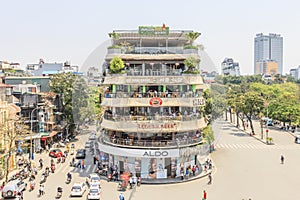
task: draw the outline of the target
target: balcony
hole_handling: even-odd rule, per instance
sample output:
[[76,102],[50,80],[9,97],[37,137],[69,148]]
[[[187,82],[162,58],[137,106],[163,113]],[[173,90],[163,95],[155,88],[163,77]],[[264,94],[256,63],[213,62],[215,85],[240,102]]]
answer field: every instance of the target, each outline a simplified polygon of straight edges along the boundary
[[[116,121],[110,120],[103,118],[101,125],[102,128],[109,130],[114,130],[122,132],[128,132],[151,133],[157,133],[184,132],[197,130],[207,126],[204,118],[200,116],[201,117],[196,117],[192,118],[189,120],[185,121],[181,119],[176,120],[145,120],[137,118],[121,118],[120,121]],[[122,120],[127,120],[128,121],[124,121]]]
[[129,121],[136,121],[134,122],[140,121],[144,121],[142,122],[149,121],[150,124],[150,121],[169,121],[173,120],[180,121],[189,121],[193,120],[200,119],[203,117],[200,113],[195,113],[188,115],[182,115],[180,114],[176,116],[170,115],[155,115],[157,116],[151,115],[147,116],[139,115],[132,115],[128,116],[122,115],[114,115],[114,116],[108,113],[105,113],[103,116],[104,119],[116,122]]
[[109,138],[108,136],[104,135],[100,137],[100,141],[105,144],[118,147],[137,148],[146,148],[144,149],[153,148],[178,148],[183,147],[192,146],[203,143],[203,138],[201,137],[187,138],[178,138],[175,140],[136,140],[132,139],[114,138]]
[[190,91],[182,92],[161,92],[149,91],[145,93],[141,92],[118,92],[114,93],[110,92],[106,92],[104,95],[104,98],[152,98],[156,97],[163,98],[195,98],[202,97],[202,93],[200,92],[194,92]]

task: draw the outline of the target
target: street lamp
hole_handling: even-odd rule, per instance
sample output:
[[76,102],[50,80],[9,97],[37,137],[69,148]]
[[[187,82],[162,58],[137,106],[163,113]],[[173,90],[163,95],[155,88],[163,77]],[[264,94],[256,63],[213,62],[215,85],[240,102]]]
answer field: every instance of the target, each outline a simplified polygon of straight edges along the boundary
[[36,108],[34,108],[31,112],[30,119],[31,119],[30,123],[31,121],[31,129],[30,144],[30,151],[29,160],[34,160],[34,156],[32,146],[32,138],[33,126],[33,122],[32,118],[33,116],[33,112],[38,109],[40,108],[38,107]]

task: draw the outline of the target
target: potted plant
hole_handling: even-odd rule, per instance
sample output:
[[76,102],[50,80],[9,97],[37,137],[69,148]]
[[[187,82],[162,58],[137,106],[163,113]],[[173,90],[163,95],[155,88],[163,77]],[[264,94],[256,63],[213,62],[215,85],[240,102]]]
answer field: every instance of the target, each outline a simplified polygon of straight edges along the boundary
[[199,71],[199,69],[197,69],[198,64],[200,63],[200,59],[196,58],[198,57],[192,56],[187,58],[186,58],[184,62],[184,63],[187,68],[188,69],[184,71],[183,74],[197,74],[201,73]]
[[185,35],[189,41],[188,44],[189,45],[185,45],[183,51],[184,54],[196,54],[198,51],[198,47],[193,45],[195,40],[201,35],[199,32],[190,32]]
[[267,137],[266,140],[267,144],[272,144],[273,142],[273,138],[271,137]]
[[112,40],[113,45],[108,47],[108,54],[120,54],[122,53],[121,49],[122,50],[120,46],[115,44],[115,41],[120,39],[118,38],[120,37],[118,33],[114,32],[113,32],[108,34],[109,36]]
[[126,73],[124,69],[125,65],[123,60],[122,59],[118,57],[114,57],[110,62],[110,66],[109,67],[111,74],[124,74]]

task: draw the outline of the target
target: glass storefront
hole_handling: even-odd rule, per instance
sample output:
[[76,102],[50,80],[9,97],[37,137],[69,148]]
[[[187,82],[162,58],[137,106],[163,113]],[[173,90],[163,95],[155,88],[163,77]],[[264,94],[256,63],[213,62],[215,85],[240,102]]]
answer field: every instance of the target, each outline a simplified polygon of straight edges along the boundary
[[186,170],[186,168],[195,166],[200,164],[195,161],[195,154],[185,158],[176,157],[158,158],[152,158],[130,157],[120,156],[116,155],[108,154],[100,150],[100,157],[102,164],[108,164],[108,168],[113,168],[118,171],[119,174],[125,173],[129,173],[135,176],[140,177],[144,179],[159,179],[172,178],[179,177],[181,170]]

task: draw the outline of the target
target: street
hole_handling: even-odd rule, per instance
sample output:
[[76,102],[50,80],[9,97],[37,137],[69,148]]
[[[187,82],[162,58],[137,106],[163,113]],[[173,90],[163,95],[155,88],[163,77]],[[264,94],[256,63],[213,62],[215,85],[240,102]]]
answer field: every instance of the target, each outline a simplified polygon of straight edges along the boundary
[[[297,173],[298,166],[300,163],[299,152],[300,154],[300,146],[294,143],[294,137],[289,133],[283,131],[270,128],[269,133],[274,139],[274,145],[268,145],[258,139],[261,135],[250,136],[248,130],[245,132],[238,129],[232,124],[221,119],[212,124],[215,132],[215,150],[211,155],[214,162],[214,170],[212,176],[212,184],[208,185],[208,177],[188,182],[175,184],[153,185],[143,185],[137,188],[132,197],[132,200],[141,200],[163,199],[170,198],[174,200],[181,199],[197,200],[202,198],[204,189],[207,193],[207,199],[211,200],[228,199],[263,200],[267,199],[278,200],[284,200],[288,194],[290,199],[300,199],[300,195],[297,187],[300,183],[300,177]],[[68,156],[65,163],[56,164],[56,170],[54,174],[50,173],[45,184],[45,195],[38,197],[38,192],[39,184],[37,184],[35,190],[30,192],[28,189],[30,184],[24,193],[24,199],[55,199],[58,185],[63,188],[63,193],[61,199],[72,199],[70,196],[71,187],[76,182],[84,182],[87,175],[95,171],[96,167],[93,163],[93,158],[91,153],[87,148],[87,155],[85,161],[86,169],[74,168],[69,166],[72,156]],[[117,183],[102,180],[101,185],[102,192],[100,198],[109,200],[118,199]],[[77,136],[79,140],[75,143],[76,149],[83,148],[85,143],[88,140],[89,132]],[[45,153],[35,155],[35,164],[41,156],[44,160],[44,166],[50,166],[50,162],[51,158]],[[66,184],[66,176],[69,171],[72,175],[72,183]],[[285,155],[285,163],[280,165],[280,156]],[[255,123],[255,132],[260,133],[259,124]],[[130,196],[131,190],[127,190],[124,194],[126,199]],[[36,181],[40,182],[41,172],[39,171]],[[82,198],[78,197],[74,199],[86,199],[87,190]],[[95,127],[90,127],[90,130],[95,130]]]
[[[212,125],[216,136],[216,149],[211,156],[215,165],[215,169],[212,175],[212,185],[207,185],[208,179],[207,177],[190,182],[171,185],[142,185],[133,196],[132,200],[141,200],[164,199],[169,198],[173,200],[189,199],[190,200],[200,200],[203,196],[203,190],[207,191],[207,199],[212,200],[228,199],[233,200],[251,199],[254,200],[281,200],[290,199],[295,200],[300,199],[300,195],[298,191],[298,186],[300,183],[300,176],[297,172],[300,161],[299,155],[300,151],[300,146],[294,143],[294,138],[287,132],[275,130],[270,130],[270,133],[274,139],[274,145],[267,145],[261,141],[238,129],[228,122],[222,119],[217,121]],[[285,155],[285,163],[280,165],[280,156]],[[255,123],[256,129],[260,126]]]
[[[93,157],[91,153],[87,148],[87,154],[85,161],[86,168],[84,170],[79,168],[70,167],[69,164],[73,156],[68,155],[65,163],[60,163],[58,164],[55,162],[56,169],[54,174],[51,173],[44,184],[45,188],[45,193],[42,197],[38,197],[39,182],[41,178],[41,169],[37,176],[36,182],[36,186],[34,190],[30,192],[29,189],[29,183],[27,189],[24,193],[24,199],[55,199],[57,192],[57,187],[61,186],[63,189],[62,197],[59,199],[87,199],[88,188],[82,197],[70,197],[71,190],[72,186],[75,182],[85,182],[87,175],[94,172],[97,166],[93,164]],[[117,191],[117,182],[107,182],[106,180],[102,180],[101,185],[101,199],[118,199],[119,191]],[[81,134],[77,136],[79,140],[75,143],[76,149],[84,148],[85,143],[88,139],[89,133]],[[36,153],[35,158],[36,164],[41,156],[44,160],[44,170],[46,166],[50,166],[51,157],[48,156],[48,153],[44,153],[40,155]],[[70,184],[66,184],[67,174],[70,171],[72,175],[72,180]],[[129,190],[124,193],[125,197],[129,196]],[[95,126],[91,126],[89,130],[95,130]],[[28,183],[28,179],[25,181]]]

